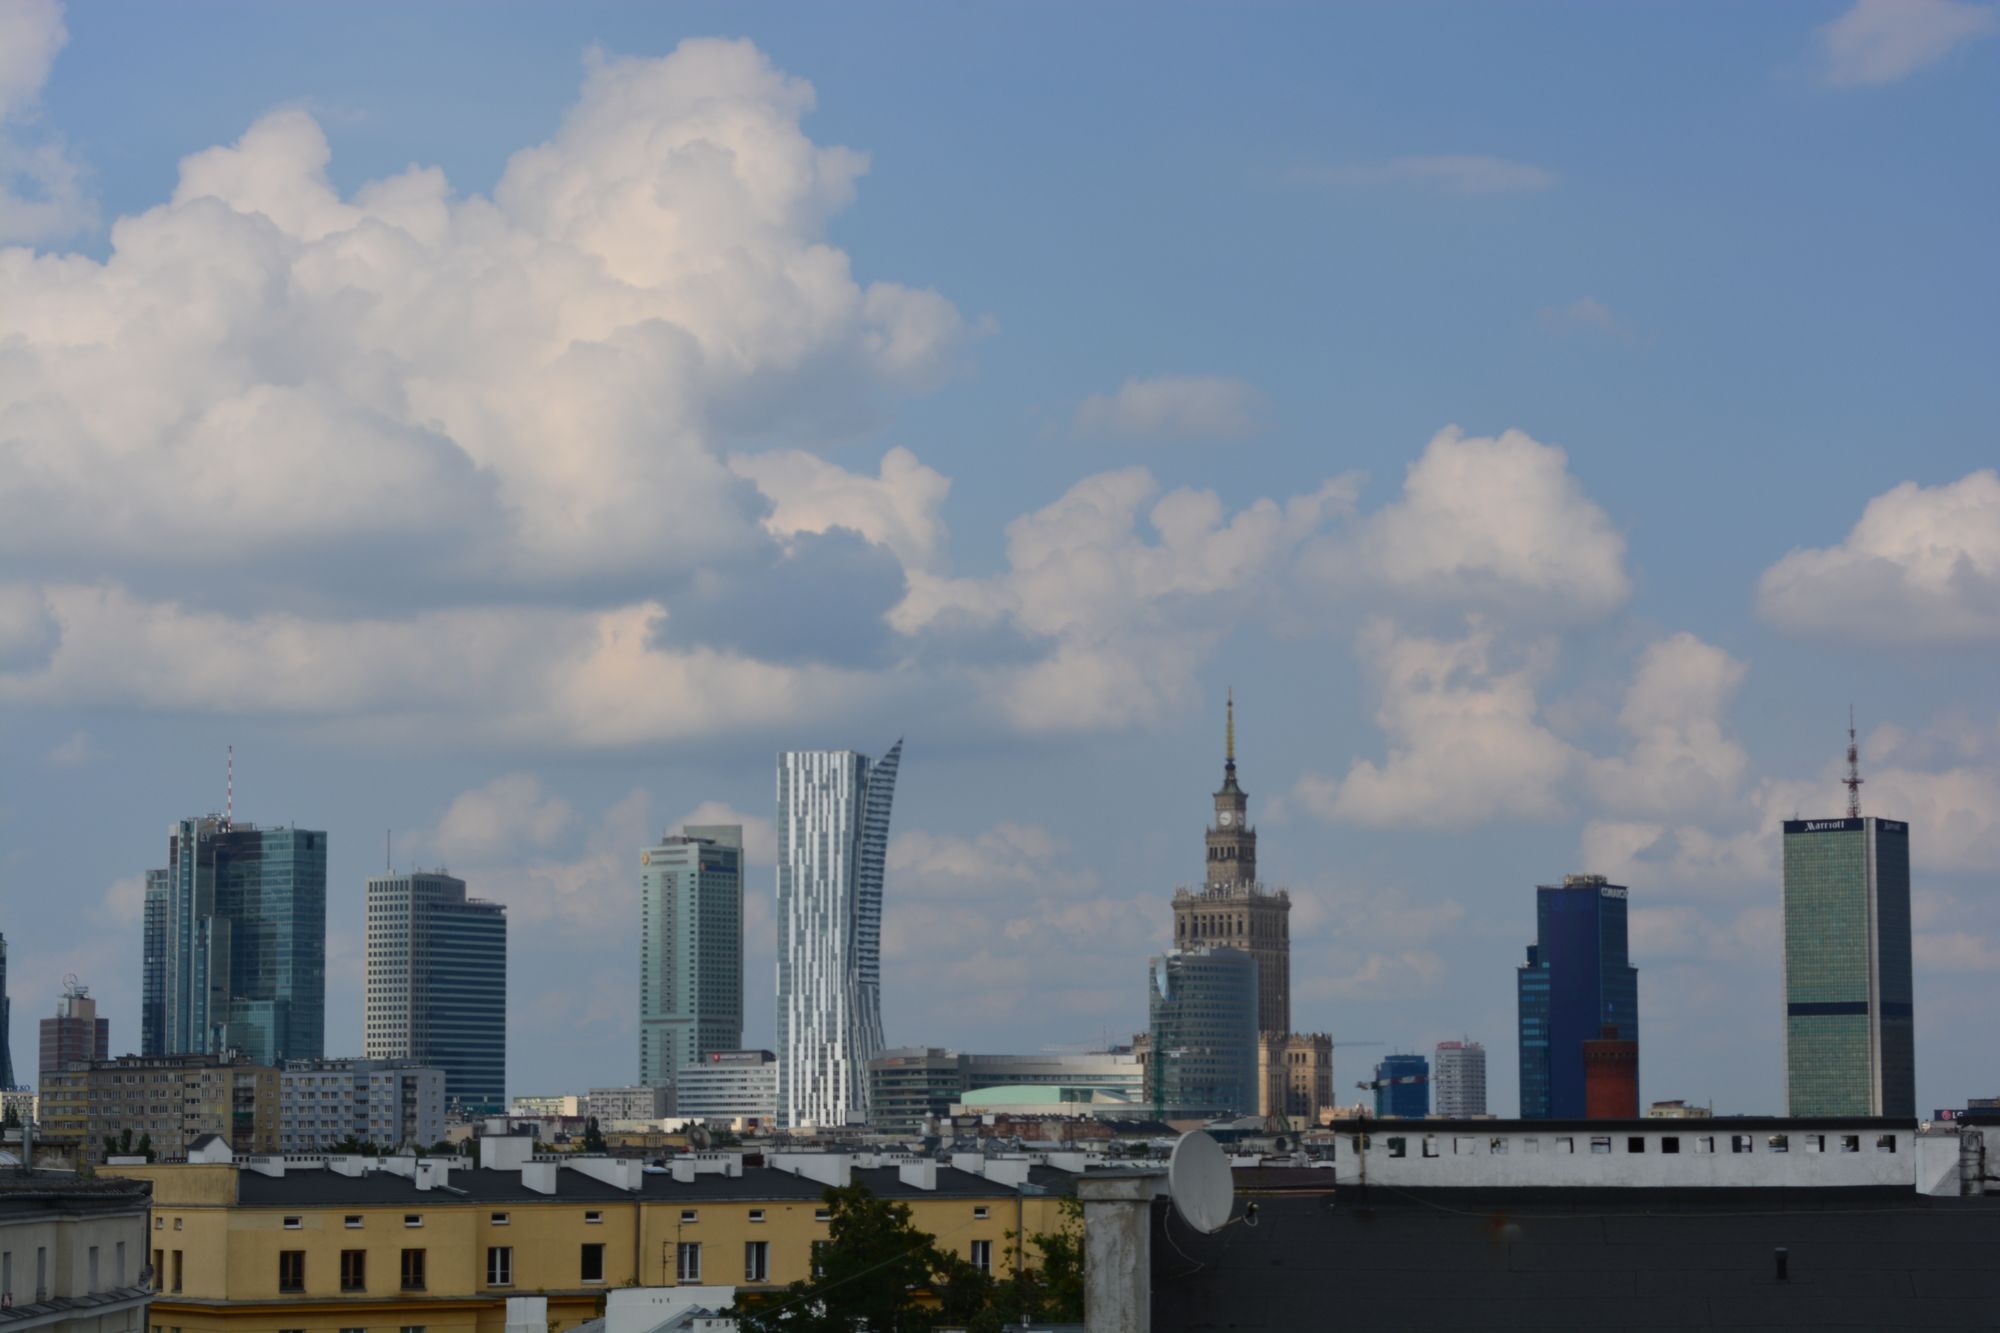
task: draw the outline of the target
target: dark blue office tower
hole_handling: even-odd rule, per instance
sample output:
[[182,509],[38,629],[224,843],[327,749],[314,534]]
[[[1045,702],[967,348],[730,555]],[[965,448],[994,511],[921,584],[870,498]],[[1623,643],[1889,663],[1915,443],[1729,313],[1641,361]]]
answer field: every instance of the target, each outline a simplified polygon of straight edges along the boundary
[[1520,1075],[1520,1114],[1522,1119],[1581,1119],[1586,1117],[1584,1042],[1600,1038],[1609,1026],[1617,1039],[1638,1042],[1637,971],[1628,963],[1627,890],[1595,875],[1571,875],[1559,886],[1537,886],[1537,937],[1517,975]]

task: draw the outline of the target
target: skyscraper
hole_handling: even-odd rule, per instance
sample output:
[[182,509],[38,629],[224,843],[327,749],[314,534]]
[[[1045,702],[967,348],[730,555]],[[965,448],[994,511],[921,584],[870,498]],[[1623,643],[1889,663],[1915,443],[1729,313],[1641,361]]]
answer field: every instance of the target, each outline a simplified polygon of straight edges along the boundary
[[1257,1017],[1259,992],[1256,960],[1248,952],[1222,947],[1172,950],[1150,960],[1148,1085],[1157,1111],[1208,1115],[1253,1114],[1260,1097],[1257,1075]]
[[1783,823],[1785,1042],[1787,1113],[1793,1116],[1881,1116],[1907,1118],[1915,1115],[1909,835],[1907,822],[1856,815],[1845,819],[1794,820]]
[[4,934],[0,934],[0,1088],[12,1089],[16,1086],[11,1053],[11,1002],[8,997],[7,982],[7,949]]
[[95,1001],[73,976],[68,979],[55,1016],[39,1021],[39,1084],[46,1084],[50,1075],[78,1065],[109,1058],[109,1021],[97,1015]]
[[1487,1108],[1486,1087],[1486,1054],[1481,1043],[1469,1041],[1445,1041],[1438,1044],[1434,1052],[1433,1093],[1434,1111],[1440,1116],[1462,1118],[1486,1115]]
[[252,1062],[269,1066],[323,1055],[326,833],[286,827],[265,829],[213,815],[179,821],[170,831],[168,866],[147,875],[141,1023],[156,1022],[156,1030],[141,1034],[150,1054],[215,1053],[233,1049]]
[[1291,1032],[1289,977],[1289,895],[1283,890],[1269,891],[1257,878],[1257,834],[1247,818],[1247,793],[1237,784],[1232,695],[1227,702],[1224,779],[1213,795],[1214,821],[1205,832],[1206,857],[1200,889],[1178,889],[1173,897],[1175,948],[1227,947],[1250,953],[1258,968],[1258,1031],[1281,1038]]
[[366,986],[364,1052],[368,1060],[413,1061],[445,1072],[445,1103],[471,1115],[505,1112],[507,927],[504,904],[469,898],[465,882],[441,871],[371,876],[366,883]]
[[1428,1061],[1418,1053],[1388,1054],[1376,1067],[1374,1085],[1374,1111],[1376,1115],[1420,1119],[1428,1114],[1430,1103],[1430,1069]]
[[1561,886],[1537,887],[1537,940],[1517,974],[1521,1118],[1584,1119],[1586,1112],[1585,1042],[1600,1039],[1605,1027],[1615,1028],[1614,1039],[1638,1042],[1637,972],[1629,963],[1627,927],[1627,888],[1612,885],[1601,875],[1568,875]]
[[740,825],[685,827],[679,836],[669,835],[640,853],[642,890],[639,1078],[642,1085],[672,1086],[681,1067],[701,1061],[712,1052],[735,1051],[742,1047],[743,1007],[743,837]]
[[877,762],[853,751],[792,751],[779,755],[777,779],[777,1006],[780,1124],[836,1126],[864,1121],[867,1113],[867,1063],[883,1046],[880,1000],[880,940],[884,863],[901,740]]

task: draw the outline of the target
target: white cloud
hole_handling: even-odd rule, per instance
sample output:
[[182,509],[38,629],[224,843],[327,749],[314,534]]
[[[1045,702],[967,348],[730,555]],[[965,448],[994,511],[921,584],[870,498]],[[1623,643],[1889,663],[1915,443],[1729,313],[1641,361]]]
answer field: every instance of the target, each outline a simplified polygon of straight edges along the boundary
[[68,39],[63,6],[55,0],[13,0],[0,7],[0,242],[45,240],[67,236],[94,225],[98,214],[85,185],[86,172],[58,138],[28,131],[57,54]]
[[918,461],[909,450],[897,446],[884,455],[876,478],[853,473],[798,449],[732,457],[729,467],[753,482],[773,506],[765,526],[781,537],[846,528],[894,552],[908,569],[941,573],[946,563],[947,534],[940,511],[952,485],[949,479]]
[[1322,818],[1375,826],[1457,827],[1503,817],[1548,819],[1565,812],[1564,786],[1582,756],[1539,722],[1535,686],[1547,666],[1546,655],[1531,656],[1510,670],[1497,666],[1493,632],[1476,627],[1454,642],[1400,633],[1389,621],[1377,620],[1364,629],[1358,649],[1379,681],[1381,698],[1376,720],[1389,741],[1383,762],[1357,758],[1341,780],[1308,774],[1294,787],[1293,799]]
[[1750,764],[1745,750],[1724,728],[1725,714],[1748,668],[1723,650],[1684,632],[1650,645],[1643,654],[1618,719],[1632,740],[1624,755],[1590,760],[1586,773],[1593,797],[1608,810],[1629,814],[1664,816],[1729,808],[1733,803]]
[[2000,8],[1963,0],[1858,0],[1849,10],[1817,30],[1815,36],[1823,81],[1834,87],[1850,87],[1892,83],[1945,57],[1953,48],[2000,30]]
[[143,875],[120,877],[108,887],[100,901],[89,914],[97,925],[128,931],[142,924],[144,913],[145,879]]
[[1497,437],[1468,437],[1454,425],[1437,434],[1408,471],[1401,498],[1348,530],[1319,542],[1306,561],[1314,576],[1333,588],[1370,587],[1441,603],[1491,605],[1562,619],[1599,617],[1623,604],[1631,588],[1624,567],[1625,541],[1605,511],[1587,497],[1567,467],[1566,453],[1512,429]]
[[1348,188],[1392,186],[1427,188],[1450,194],[1473,195],[1538,191],[1553,187],[1558,176],[1545,167],[1495,156],[1462,154],[1404,156],[1380,162],[1298,167],[1290,174],[1294,183]]
[[1757,605],[1765,618],[1784,630],[1802,636],[1891,645],[1918,643],[1959,644],[2000,640],[2000,474],[1986,468],[1939,487],[1922,487],[1909,480],[1870,500],[1844,542],[1831,548],[1793,550],[1764,572],[1759,584]]
[[1168,375],[1146,379],[1128,378],[1115,393],[1091,395],[1078,406],[1071,422],[1072,433],[1080,437],[1111,437],[1142,440],[1226,442],[1245,441],[1268,425],[1269,402],[1259,390],[1242,380],[1213,375]]
[[567,829],[573,817],[567,801],[544,792],[538,780],[530,773],[508,774],[456,797],[425,842],[426,850],[448,862],[483,863],[502,859],[516,852],[546,849]]
[[46,595],[40,588],[21,583],[0,583],[0,672],[36,667],[45,663],[60,639],[60,625]]
[[1543,327],[1554,332],[1583,331],[1616,335],[1625,332],[1623,324],[1606,304],[1586,295],[1562,307],[1542,307],[1537,317]]

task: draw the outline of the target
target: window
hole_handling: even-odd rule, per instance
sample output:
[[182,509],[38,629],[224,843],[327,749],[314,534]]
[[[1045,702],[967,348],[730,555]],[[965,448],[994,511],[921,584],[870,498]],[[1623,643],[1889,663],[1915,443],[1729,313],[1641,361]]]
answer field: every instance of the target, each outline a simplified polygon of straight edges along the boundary
[[1589,1143],[1589,1153],[1594,1154],[1609,1154],[1612,1150],[1612,1142],[1610,1136],[1593,1136]]
[[1662,1136],[1660,1151],[1664,1154],[1678,1154],[1680,1150],[1680,1139],[1676,1136]]
[[585,1282],[604,1282],[604,1244],[582,1244],[580,1258],[580,1279]]
[[[156,1291],[165,1277],[165,1250],[154,1249],[150,1277],[152,1286]],[[0,1287],[11,1290],[12,1286],[11,1275],[11,1253],[8,1257],[8,1271],[5,1281],[0,1283]]]
[[1789,1136],[1785,1134],[1773,1134],[1768,1137],[1768,1149],[1774,1153],[1787,1153],[1789,1149]]
[[1574,1154],[1574,1137],[1564,1136],[1555,1139],[1555,1151],[1560,1154]]
[[184,1254],[182,1250],[177,1249],[172,1252],[172,1275],[171,1292],[180,1293],[183,1289],[184,1263]]
[[584,1220],[586,1224],[601,1224],[603,1219],[601,1211],[592,1210],[584,1212]]
[[510,1215],[505,1212],[494,1212],[490,1214],[490,1224],[496,1226],[504,1226],[510,1224]]
[[991,1240],[975,1240],[970,1243],[970,1260],[973,1267],[984,1273],[991,1273]]
[[1628,1136],[1627,1152],[1631,1154],[1643,1154],[1646,1149],[1646,1142],[1643,1136]]
[[1806,1143],[1808,1150],[1816,1152],[1826,1152],[1826,1135],[1806,1135]]
[[1892,1134],[1885,1134],[1878,1137],[1875,1149],[1879,1152],[1895,1153],[1896,1149],[1896,1137]]
[[749,1209],[748,1220],[752,1223],[761,1223],[765,1221],[765,1209]]
[[284,1216],[282,1224],[284,1229],[293,1230],[302,1229],[302,1220],[300,1216]]
[[341,1328],[337,1333],[367,1333],[366,1328]]
[[115,1250],[115,1286],[122,1287],[126,1285],[126,1243],[122,1241],[116,1243]]
[[509,1286],[513,1285],[512,1246],[500,1247],[487,1248],[487,1272],[486,1281],[489,1286]]
[[676,1271],[677,1281],[682,1284],[698,1284],[701,1280],[701,1245],[697,1242],[679,1242],[676,1247],[677,1267]]
[[363,1219],[362,1215],[344,1215],[344,1226],[349,1229],[360,1229],[363,1225]]
[[1421,1153],[1424,1158],[1435,1158],[1439,1156],[1439,1148],[1436,1136],[1425,1136],[1422,1141]]
[[831,1242],[823,1240],[813,1240],[811,1244],[811,1262],[812,1276],[816,1278],[823,1277],[825,1273],[824,1260],[824,1251]]
[[763,1283],[768,1281],[768,1242],[754,1241],[745,1243],[745,1270],[744,1279],[746,1283]]
[[[1394,1159],[1406,1158],[1407,1153],[1407,1139],[1402,1137],[1389,1137],[1386,1141],[1389,1158]],[[982,1216],[984,1210],[980,1210],[974,1216]]]
[[416,1228],[423,1226],[423,1219],[421,1214],[406,1214],[404,1217],[404,1224],[406,1228]]
[[680,1221],[684,1224],[698,1222],[698,1211],[694,1209],[682,1209],[680,1215]]
[[184,1219],[176,1216],[173,1220],[173,1230],[179,1231],[183,1229],[183,1223]]
[[1713,1154],[1715,1150],[1715,1136],[1697,1136],[1694,1141],[1696,1154]]
[[156,1216],[154,1219],[154,1230],[163,1230],[165,1226],[165,1220],[164,1216]]
[[95,1294],[100,1288],[100,1246],[89,1246],[87,1253],[87,1294]]
[[1843,1135],[1840,1140],[1839,1151],[1843,1153],[1859,1153],[1860,1135]]
[[406,1249],[401,1250],[401,1289],[408,1291],[423,1291],[426,1286],[426,1251],[422,1249]]
[[426,1333],[424,1326],[400,1326],[399,1333]]
[[1454,1137],[1454,1155],[1473,1155],[1476,1150],[1476,1140],[1469,1136]]
[[1505,1155],[1508,1151],[1507,1140],[1503,1137],[1496,1136],[1489,1139],[1488,1155]]
[[302,1292],[305,1287],[305,1251],[280,1251],[279,1258],[279,1291],[284,1292]]
[[989,1218],[989,1210],[988,1206],[975,1206],[973,1210],[973,1216],[975,1220],[983,1220]]
[[1753,1151],[1753,1142],[1750,1135],[1731,1135],[1731,1152],[1736,1154],[1749,1153]]
[[831,1218],[831,1213],[829,1209],[824,1208],[820,1208],[815,1210],[815,1221],[820,1222],[830,1222]]
[[366,1252],[362,1250],[341,1250],[340,1287],[343,1292],[361,1292],[366,1290]]

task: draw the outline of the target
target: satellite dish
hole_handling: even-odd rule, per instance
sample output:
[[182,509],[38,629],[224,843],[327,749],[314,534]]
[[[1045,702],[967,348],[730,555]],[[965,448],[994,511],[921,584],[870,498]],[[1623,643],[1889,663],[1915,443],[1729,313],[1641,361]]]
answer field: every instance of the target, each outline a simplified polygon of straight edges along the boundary
[[1168,1171],[1169,1193],[1176,1211],[1190,1227],[1205,1234],[1212,1234],[1228,1223],[1234,1201],[1233,1178],[1228,1160],[1218,1143],[1204,1131],[1195,1131],[1182,1135],[1172,1148]]
[[711,1146],[712,1138],[709,1130],[705,1124],[696,1124],[690,1128],[687,1136],[690,1148],[696,1151],[705,1151]]

